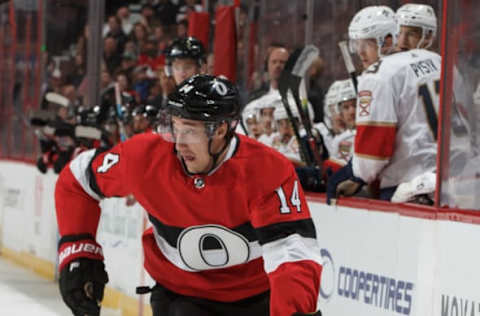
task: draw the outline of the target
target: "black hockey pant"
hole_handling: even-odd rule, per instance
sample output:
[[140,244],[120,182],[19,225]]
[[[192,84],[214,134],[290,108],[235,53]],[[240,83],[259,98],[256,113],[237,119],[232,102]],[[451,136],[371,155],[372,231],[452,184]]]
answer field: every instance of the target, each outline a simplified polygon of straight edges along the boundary
[[185,296],[172,292],[158,284],[152,289],[151,296],[151,305],[154,316],[228,316],[269,316],[269,291],[243,300],[228,303],[208,300],[200,298]]

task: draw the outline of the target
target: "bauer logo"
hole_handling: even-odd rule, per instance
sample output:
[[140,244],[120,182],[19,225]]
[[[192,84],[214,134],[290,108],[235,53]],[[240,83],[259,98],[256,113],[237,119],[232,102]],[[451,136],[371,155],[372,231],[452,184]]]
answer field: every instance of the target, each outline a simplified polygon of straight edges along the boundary
[[476,301],[463,297],[442,294],[441,299],[441,311],[440,315],[443,316],[476,316],[480,315],[480,301]]
[[414,283],[404,280],[394,278],[372,271],[368,271],[340,264],[336,268],[334,259],[330,252],[326,249],[321,249],[320,253],[323,259],[323,265],[322,278],[320,290],[320,296],[328,302],[335,294],[341,298],[376,307],[383,310],[401,315],[410,315],[412,308],[414,293]]

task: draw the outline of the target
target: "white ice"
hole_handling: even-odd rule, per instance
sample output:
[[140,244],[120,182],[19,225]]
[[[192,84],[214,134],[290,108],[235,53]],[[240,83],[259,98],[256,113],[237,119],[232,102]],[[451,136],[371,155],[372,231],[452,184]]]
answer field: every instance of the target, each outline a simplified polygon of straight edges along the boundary
[[[71,311],[64,305],[58,289],[58,284],[52,281],[47,280],[26,269],[20,267],[0,256],[0,315],[17,316],[61,316],[72,315]],[[119,315],[118,312],[110,310],[102,310],[102,316],[108,316]]]

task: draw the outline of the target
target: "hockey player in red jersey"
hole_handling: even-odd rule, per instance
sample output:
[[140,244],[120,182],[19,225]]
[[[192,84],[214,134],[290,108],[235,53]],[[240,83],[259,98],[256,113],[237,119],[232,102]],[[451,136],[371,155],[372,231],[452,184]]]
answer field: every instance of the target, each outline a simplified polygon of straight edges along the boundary
[[99,200],[105,197],[123,196],[132,193],[148,213],[152,227],[144,233],[143,244],[146,270],[156,282],[150,297],[154,316],[229,315],[271,316],[320,315],[316,308],[322,266],[315,230],[304,195],[291,163],[278,152],[248,138],[234,133],[242,108],[239,104],[238,91],[229,81],[208,75],[197,75],[184,82],[171,97],[167,108],[171,117],[169,131],[162,134],[147,133],[138,135],[106,151],[88,151],[81,154],[64,169],[57,182],[55,194],[57,217],[61,238],[59,245],[60,290],[63,298],[75,315],[98,315],[105,285],[108,279],[103,262],[101,246],[95,240],[100,214]]
[[175,39],[171,45],[166,49],[166,71],[167,75],[173,77],[176,85],[178,85],[195,74],[201,74],[205,73],[206,63],[206,54],[205,49],[201,41],[193,37],[188,37],[184,38]]

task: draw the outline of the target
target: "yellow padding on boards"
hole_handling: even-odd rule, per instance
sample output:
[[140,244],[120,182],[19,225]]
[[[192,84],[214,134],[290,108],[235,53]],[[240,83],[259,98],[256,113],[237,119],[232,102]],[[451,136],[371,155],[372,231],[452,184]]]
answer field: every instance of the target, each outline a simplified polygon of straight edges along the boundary
[[[103,301],[102,306],[114,309],[118,309],[122,311],[122,316],[136,316],[140,315],[139,310],[139,303],[138,298],[133,298],[117,290],[113,289],[109,287],[106,287]],[[152,316],[152,312],[149,304],[144,304],[143,309],[143,316]],[[150,296],[145,296],[144,300],[147,301]]]
[[19,252],[2,246],[1,250],[0,255],[16,263],[33,271],[43,277],[49,280],[54,280],[55,274],[55,264],[44,259],[39,258],[29,253],[25,252]]
[[[20,252],[4,247],[0,247],[0,256],[10,260],[19,265],[28,268],[43,277],[49,280],[54,280],[55,274],[55,265],[47,260],[41,259],[33,255],[26,252]],[[107,286],[105,290],[104,299],[101,305],[109,308],[121,310],[123,316],[139,316],[139,304],[138,297],[134,298],[127,295],[117,290],[111,288]],[[152,316],[151,308],[149,304],[144,304],[143,309],[143,316]],[[144,300],[148,301],[148,296],[145,296]]]

